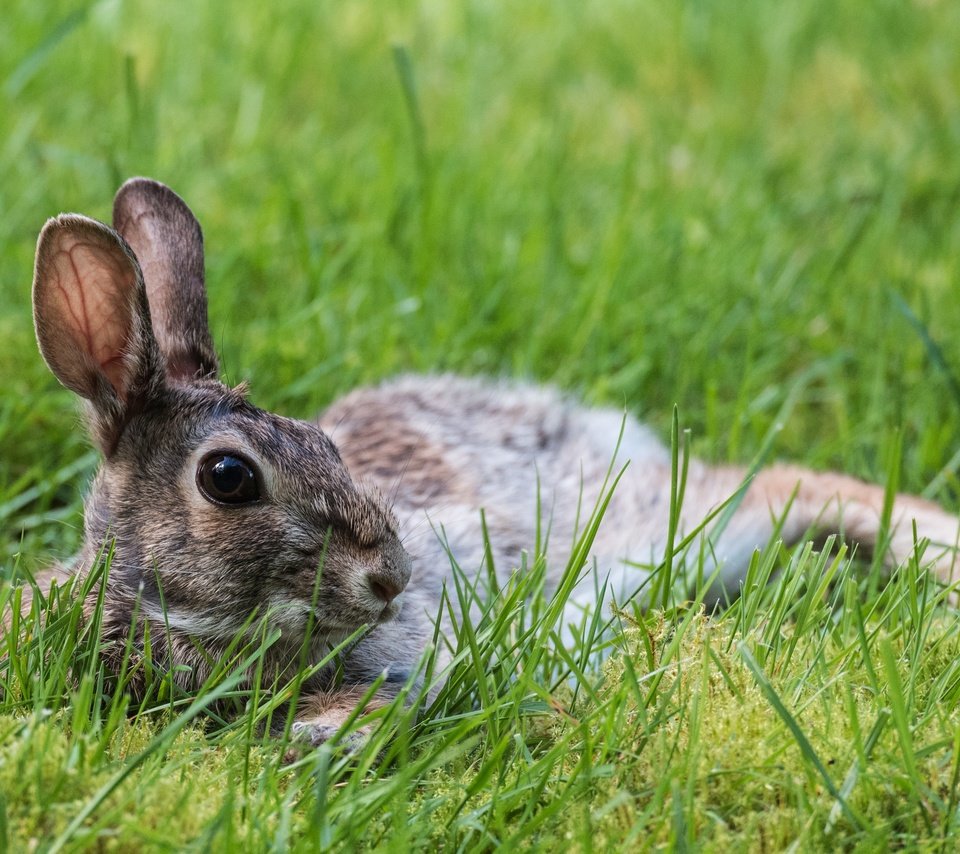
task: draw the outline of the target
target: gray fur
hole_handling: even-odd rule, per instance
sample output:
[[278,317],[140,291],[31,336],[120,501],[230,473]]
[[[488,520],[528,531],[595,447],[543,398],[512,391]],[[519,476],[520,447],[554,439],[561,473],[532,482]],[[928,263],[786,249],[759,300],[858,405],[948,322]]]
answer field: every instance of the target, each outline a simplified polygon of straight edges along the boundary
[[[82,217],[63,216],[46,224],[38,246],[34,299],[37,334],[43,356],[61,381],[89,401],[90,424],[105,456],[87,502],[85,542],[76,570],[85,573],[104,543],[116,542],[103,633],[121,648],[135,610],[152,630],[154,653],[184,667],[177,676],[186,689],[196,688],[210,671],[196,641],[215,659],[252,613],[266,613],[283,634],[270,662],[276,673],[291,672],[301,644],[323,553],[311,653],[317,657],[365,622],[379,624],[347,656],[342,689],[320,678],[310,684],[296,729],[311,744],[330,738],[364,694],[363,686],[388,671],[381,697],[388,696],[416,665],[431,635],[443,584],[450,579],[450,551],[464,571],[477,571],[485,559],[479,510],[484,509],[496,568],[504,578],[520,563],[521,551],[534,545],[538,523],[549,532],[549,565],[554,573],[563,567],[586,515],[596,502],[609,467],[629,463],[596,540],[589,571],[574,593],[567,618],[601,606],[594,591],[606,580],[617,599],[631,594],[665,555],[671,465],[666,449],[647,429],[618,411],[583,408],[552,389],[447,376],[405,377],[347,395],[312,425],[264,412],[214,378],[217,362],[207,327],[200,226],[181,199],[160,183],[134,178],[118,191],[113,229]],[[709,570],[718,566],[725,585],[734,591],[753,549],[770,539],[779,518],[788,544],[812,533],[845,533],[869,549],[878,543],[884,490],[841,475],[774,465],[758,474],[722,536],[702,542]],[[933,544],[927,554],[940,578],[951,581],[959,520],[926,501],[897,495],[888,560],[901,562],[913,551],[911,520]],[[212,504],[196,488],[196,466],[205,453],[216,449],[238,452],[257,466],[264,491],[260,502],[235,508]],[[681,521],[683,535],[742,486],[745,470],[691,462]],[[82,295],[88,314],[79,321],[71,307]],[[86,259],[79,273],[69,263],[72,251]],[[384,590],[404,592],[387,603],[375,593]],[[538,496],[545,518],[535,518]]]

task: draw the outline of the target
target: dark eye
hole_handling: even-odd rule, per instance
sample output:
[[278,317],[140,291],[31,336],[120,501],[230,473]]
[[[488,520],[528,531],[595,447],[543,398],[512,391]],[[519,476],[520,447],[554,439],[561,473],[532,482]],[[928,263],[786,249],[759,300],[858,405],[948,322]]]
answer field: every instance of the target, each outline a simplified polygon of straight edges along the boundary
[[197,472],[197,483],[201,492],[206,498],[214,503],[236,505],[254,502],[260,498],[260,490],[257,477],[252,465],[240,456],[228,452],[218,451],[207,455],[199,464]]

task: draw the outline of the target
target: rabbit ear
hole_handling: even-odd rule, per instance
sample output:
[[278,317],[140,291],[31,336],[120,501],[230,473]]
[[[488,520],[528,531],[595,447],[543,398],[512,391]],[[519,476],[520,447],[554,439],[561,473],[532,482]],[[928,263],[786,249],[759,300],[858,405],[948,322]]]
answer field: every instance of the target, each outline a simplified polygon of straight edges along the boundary
[[165,358],[167,376],[174,380],[186,380],[201,376],[217,375],[218,361],[208,327],[204,272],[203,239],[200,225],[184,201],[165,185],[146,178],[133,178],[124,183],[115,196],[113,211],[113,226],[132,248],[142,268],[156,339]]
[[51,370],[64,385],[91,402],[91,429],[105,452],[111,452],[130,412],[156,391],[163,380],[161,357],[151,330],[149,309],[139,265],[129,248],[117,234],[107,226],[83,216],[64,214],[47,222],[38,239],[33,288],[34,320],[40,351]]

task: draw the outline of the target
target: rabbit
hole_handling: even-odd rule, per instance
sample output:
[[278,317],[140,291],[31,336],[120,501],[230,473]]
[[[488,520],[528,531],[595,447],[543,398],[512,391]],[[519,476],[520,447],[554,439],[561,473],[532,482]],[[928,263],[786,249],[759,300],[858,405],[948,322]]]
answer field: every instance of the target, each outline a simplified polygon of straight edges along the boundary
[[[59,381],[82,398],[90,434],[104,457],[85,501],[85,539],[71,570],[53,566],[41,582],[89,572],[101,550],[113,547],[101,631],[106,649],[122,650],[135,618],[137,643],[149,625],[153,656],[177,667],[175,680],[187,691],[197,689],[238,632],[258,613],[281,631],[268,665],[280,674],[297,667],[303,643],[312,663],[363,625],[373,627],[345,656],[338,683],[326,669],[304,683],[293,733],[310,746],[333,739],[376,679],[383,681],[367,706],[385,703],[412,677],[429,642],[452,560],[469,573],[485,563],[482,508],[495,568],[504,578],[536,540],[539,523],[550,529],[548,585],[554,584],[588,511],[600,497],[608,470],[625,466],[563,620],[604,607],[596,591],[621,602],[641,586],[667,549],[671,482],[671,453],[651,431],[619,410],[586,408],[554,389],[524,383],[449,376],[405,376],[353,392],[331,405],[315,423],[286,418],[254,407],[244,386],[230,388],[218,380],[218,359],[208,327],[202,229],[184,201],[164,184],[133,177],[116,192],[112,226],[69,213],[48,220],[38,239],[33,287],[35,330],[42,356]],[[723,589],[735,591],[754,551],[777,534],[789,546],[809,536],[841,534],[866,549],[879,547],[885,490],[845,475],[776,464],[760,471],[747,483],[747,469],[690,461],[680,522],[682,536],[741,490],[741,499],[722,531],[699,553]],[[893,567],[915,553],[913,525],[928,544],[923,558],[945,585],[952,582],[959,520],[932,503],[905,495],[895,496],[885,559]]]

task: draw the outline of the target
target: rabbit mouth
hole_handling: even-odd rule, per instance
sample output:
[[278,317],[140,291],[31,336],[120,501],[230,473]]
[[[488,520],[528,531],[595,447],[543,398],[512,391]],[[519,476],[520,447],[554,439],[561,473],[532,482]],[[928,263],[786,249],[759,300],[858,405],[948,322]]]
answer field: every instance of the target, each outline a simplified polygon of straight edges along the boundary
[[376,622],[382,624],[393,621],[400,613],[403,603],[403,595],[401,594],[383,607]]
[[371,626],[380,625],[391,622],[399,616],[403,603],[402,594],[388,604],[376,609],[359,611],[349,616],[341,612],[335,615],[331,614],[323,609],[317,609],[314,613],[314,623],[315,631],[341,631],[352,632],[365,625]]

